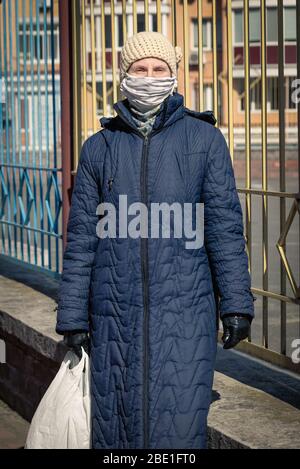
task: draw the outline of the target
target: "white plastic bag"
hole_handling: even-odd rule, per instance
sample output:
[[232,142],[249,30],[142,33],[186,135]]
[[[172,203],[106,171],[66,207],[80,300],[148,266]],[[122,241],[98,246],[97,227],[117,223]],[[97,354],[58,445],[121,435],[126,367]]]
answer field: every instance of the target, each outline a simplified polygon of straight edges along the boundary
[[[82,347],[82,357],[80,361],[73,351],[68,351],[64,358],[59,370],[43,397],[32,419],[24,448],[27,449],[91,449],[91,443],[90,374],[89,357]],[[69,368],[70,363],[76,363],[76,358],[78,362],[73,368]]]

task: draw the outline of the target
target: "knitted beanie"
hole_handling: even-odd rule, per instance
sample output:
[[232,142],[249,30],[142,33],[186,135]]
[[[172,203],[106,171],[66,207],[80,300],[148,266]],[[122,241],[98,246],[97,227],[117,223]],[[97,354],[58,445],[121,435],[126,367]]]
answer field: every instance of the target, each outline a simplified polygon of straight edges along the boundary
[[153,32],[141,31],[128,38],[122,48],[120,62],[120,82],[124,78],[125,74],[132,63],[138,60],[149,57],[153,57],[164,60],[170,67],[173,76],[176,76],[177,72],[176,66],[180,61],[182,57],[182,52],[180,46],[173,46],[166,36],[158,32]]

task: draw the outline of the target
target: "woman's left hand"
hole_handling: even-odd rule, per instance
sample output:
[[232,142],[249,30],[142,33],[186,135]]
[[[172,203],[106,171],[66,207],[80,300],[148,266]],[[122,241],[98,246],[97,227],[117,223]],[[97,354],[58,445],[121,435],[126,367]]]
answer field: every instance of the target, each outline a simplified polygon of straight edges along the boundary
[[222,319],[224,333],[222,337],[222,340],[224,344],[223,347],[224,349],[228,349],[233,347],[237,345],[240,341],[248,337],[250,331],[251,321],[249,316],[244,314],[236,313],[232,313],[234,314],[229,313],[228,315],[224,315]]

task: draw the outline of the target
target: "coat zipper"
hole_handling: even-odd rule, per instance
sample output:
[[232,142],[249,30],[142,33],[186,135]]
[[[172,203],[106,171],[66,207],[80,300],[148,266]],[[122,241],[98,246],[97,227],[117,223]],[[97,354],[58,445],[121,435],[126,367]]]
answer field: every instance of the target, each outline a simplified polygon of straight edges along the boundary
[[[143,365],[143,408],[144,430],[144,448],[148,448],[149,436],[149,411],[148,404],[149,360],[148,352],[149,344],[149,296],[148,287],[149,289],[148,280],[148,238],[141,238],[141,266],[143,287],[143,295],[144,317],[143,327],[144,341],[143,354],[144,358]],[[148,201],[148,193],[147,189],[148,175],[148,159],[150,138],[161,130],[157,128],[155,131],[151,131],[149,135],[143,136],[126,120],[127,124],[131,127],[136,134],[143,139],[143,145],[140,177],[141,193],[141,200],[147,207]],[[120,115],[123,113],[119,111]]]
[[[149,315],[148,276],[148,238],[141,238],[141,264],[143,284],[143,294],[144,316],[144,320],[143,324],[144,328],[144,342],[143,340],[144,347],[143,351],[144,357],[143,389],[144,393],[143,399],[144,403],[143,407],[144,421],[144,448],[148,448],[148,426],[149,422],[148,407],[148,389],[149,369],[148,356],[149,334]],[[148,138],[146,135],[144,139],[141,167],[141,200],[147,207],[147,174],[148,152]]]
[[[143,324],[144,328],[144,377],[143,381],[144,399],[143,407],[144,423],[144,448],[148,449],[149,443],[149,409],[148,405],[149,383],[149,357],[148,353],[149,347],[149,286],[148,263],[148,238],[141,238],[141,262],[143,285],[144,322]],[[144,137],[141,167],[141,199],[148,209],[148,166],[149,144],[151,137],[161,130],[157,129]]]

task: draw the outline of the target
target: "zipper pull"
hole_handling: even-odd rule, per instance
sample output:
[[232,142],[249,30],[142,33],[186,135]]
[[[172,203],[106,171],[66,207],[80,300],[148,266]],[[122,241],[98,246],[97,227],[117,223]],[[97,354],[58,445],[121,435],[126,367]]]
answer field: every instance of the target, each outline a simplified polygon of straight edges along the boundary
[[112,183],[114,179],[113,177],[110,177],[108,181],[109,191],[112,189]]

